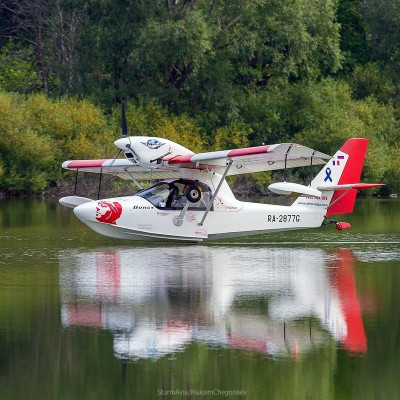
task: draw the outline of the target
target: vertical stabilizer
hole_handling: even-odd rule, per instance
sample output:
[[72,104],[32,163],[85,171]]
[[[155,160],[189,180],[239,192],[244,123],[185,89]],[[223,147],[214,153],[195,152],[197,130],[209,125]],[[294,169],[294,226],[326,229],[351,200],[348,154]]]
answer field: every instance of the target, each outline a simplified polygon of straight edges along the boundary
[[[368,145],[369,140],[362,138],[350,138],[345,143],[325,165],[311,183],[311,188],[317,189],[326,186],[331,186],[358,183],[360,178]],[[352,213],[357,193],[357,189],[342,189],[333,191],[322,191],[321,198],[311,197],[300,197],[294,202],[293,206],[298,206],[316,209],[327,216],[345,213]]]
[[[358,138],[352,138],[345,143],[340,150],[348,155],[348,159],[345,167],[340,177],[338,184],[351,184],[359,182],[369,141],[368,139]],[[330,205],[328,208],[326,216],[345,213],[352,213],[357,193],[357,190],[352,189],[346,193],[347,190],[339,190],[335,191],[331,200]]]

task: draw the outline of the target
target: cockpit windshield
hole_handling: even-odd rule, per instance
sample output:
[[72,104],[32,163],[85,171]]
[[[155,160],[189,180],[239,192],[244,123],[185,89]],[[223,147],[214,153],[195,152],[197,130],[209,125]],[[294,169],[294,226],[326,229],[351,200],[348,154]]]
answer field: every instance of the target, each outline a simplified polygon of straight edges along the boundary
[[197,181],[178,179],[179,180],[164,181],[160,182],[149,188],[138,192],[137,195],[147,200],[159,209],[169,209],[174,210],[181,209],[189,202],[189,209],[198,210],[205,210],[207,207],[212,197],[210,188],[206,185]]

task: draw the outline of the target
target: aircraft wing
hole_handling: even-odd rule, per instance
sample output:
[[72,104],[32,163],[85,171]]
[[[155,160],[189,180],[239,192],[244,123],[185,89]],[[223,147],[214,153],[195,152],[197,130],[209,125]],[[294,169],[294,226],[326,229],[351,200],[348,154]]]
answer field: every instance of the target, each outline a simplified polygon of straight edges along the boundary
[[135,179],[139,180],[168,179],[180,178],[179,169],[175,168],[167,169],[160,169],[148,168],[133,164],[132,162],[126,159],[100,159],[98,160],[73,160],[65,161],[62,165],[63,168],[76,171],[109,174],[115,175],[126,180],[130,179],[130,175]]
[[282,169],[299,167],[310,166],[312,157],[312,165],[325,164],[331,157],[331,156],[298,144],[290,143],[281,143],[283,144],[267,145],[230,150],[219,151],[164,158],[164,164],[181,168],[202,169],[206,169],[221,173],[225,170],[227,163],[232,159],[232,166],[227,175],[232,175]]
[[301,145],[290,143],[282,143],[284,144],[267,145],[237,149],[194,154],[178,155],[171,155],[162,158],[162,162],[158,163],[140,165],[127,159],[74,160],[66,161],[62,164],[63,168],[77,171],[110,174],[116,175],[124,179],[134,178],[139,180],[168,179],[180,178],[180,168],[208,170],[223,174],[228,162],[232,161],[232,165],[227,175],[232,175],[282,169],[308,166],[313,165],[324,164],[332,157],[325,154]]

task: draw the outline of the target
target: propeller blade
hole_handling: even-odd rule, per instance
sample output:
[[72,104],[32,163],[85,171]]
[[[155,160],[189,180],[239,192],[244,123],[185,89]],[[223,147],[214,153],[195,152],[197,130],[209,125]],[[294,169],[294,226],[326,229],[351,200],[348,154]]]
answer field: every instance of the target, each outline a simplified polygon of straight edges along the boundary
[[128,131],[126,118],[125,109],[125,104],[126,103],[122,102],[122,133],[124,138],[127,137]]

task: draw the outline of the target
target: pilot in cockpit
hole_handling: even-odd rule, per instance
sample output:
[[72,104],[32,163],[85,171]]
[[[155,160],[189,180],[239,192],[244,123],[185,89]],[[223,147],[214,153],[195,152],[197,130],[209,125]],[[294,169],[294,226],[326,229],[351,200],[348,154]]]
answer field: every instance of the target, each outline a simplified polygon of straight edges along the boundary
[[181,193],[180,193],[178,188],[174,185],[173,194],[171,200],[171,206],[175,208],[183,208],[186,204],[188,200],[187,201],[186,192],[187,190],[190,186],[190,184],[185,184]]

